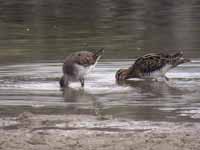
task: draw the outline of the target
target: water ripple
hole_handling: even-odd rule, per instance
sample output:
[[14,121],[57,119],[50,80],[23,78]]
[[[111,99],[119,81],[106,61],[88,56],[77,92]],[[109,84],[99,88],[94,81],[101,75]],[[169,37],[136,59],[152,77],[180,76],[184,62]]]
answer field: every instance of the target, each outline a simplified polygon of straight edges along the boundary
[[52,105],[58,111],[59,109],[69,113],[75,112],[90,113],[99,113],[116,116],[146,120],[169,120],[198,121],[199,110],[192,106],[200,106],[199,99],[200,93],[199,89],[200,85],[200,61],[198,60],[192,61],[191,63],[182,65],[170,71],[167,75],[171,80],[168,82],[157,82],[141,80],[134,80],[126,82],[125,84],[119,85],[115,82],[115,72],[120,68],[125,68],[131,65],[135,60],[104,60],[98,64],[94,71],[89,74],[86,80],[86,85],[84,89],[80,87],[80,83],[71,83],[69,88],[62,91],[59,86],[58,81],[61,75],[61,63],[46,63],[24,64],[2,66],[0,70],[0,107],[7,106],[29,106],[36,109],[40,109],[42,107],[46,109],[52,109]]

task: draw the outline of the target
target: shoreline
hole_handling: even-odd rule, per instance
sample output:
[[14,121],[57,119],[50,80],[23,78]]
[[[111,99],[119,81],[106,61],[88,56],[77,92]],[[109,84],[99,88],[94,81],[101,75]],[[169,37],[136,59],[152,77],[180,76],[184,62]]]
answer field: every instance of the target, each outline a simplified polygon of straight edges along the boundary
[[117,149],[124,150],[185,150],[191,149],[194,150],[198,150],[200,146],[200,128],[199,123],[180,123],[158,122],[138,121],[116,118],[115,119],[111,118],[100,120],[95,116],[85,115],[36,115],[28,112],[24,112],[17,117],[8,118],[0,118],[0,149],[5,150],[9,150],[13,149],[18,150],[25,150],[29,149],[34,150],[47,150],[51,149],[53,150],[57,149],[62,150],[92,150],[96,149],[103,150],[113,150]]

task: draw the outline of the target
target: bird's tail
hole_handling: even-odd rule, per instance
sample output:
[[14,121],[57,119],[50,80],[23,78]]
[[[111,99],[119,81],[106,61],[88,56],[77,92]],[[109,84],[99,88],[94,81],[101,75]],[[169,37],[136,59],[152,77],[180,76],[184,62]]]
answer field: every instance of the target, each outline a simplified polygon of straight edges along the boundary
[[96,57],[102,56],[104,52],[104,48],[102,48],[100,49],[95,51],[94,53]]
[[174,66],[175,66],[185,63],[192,61],[191,60],[183,57],[183,52],[181,51],[179,52],[178,52],[173,55],[172,56],[172,61]]
[[178,58],[183,57],[183,52],[181,51],[179,52],[178,52],[172,55],[172,58]]

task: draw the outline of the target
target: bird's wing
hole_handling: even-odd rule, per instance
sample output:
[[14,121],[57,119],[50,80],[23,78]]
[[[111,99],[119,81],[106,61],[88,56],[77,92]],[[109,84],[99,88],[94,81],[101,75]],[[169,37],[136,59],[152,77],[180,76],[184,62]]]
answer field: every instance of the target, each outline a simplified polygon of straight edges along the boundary
[[78,53],[77,53],[73,56],[74,58],[73,57],[74,62],[85,67],[87,67],[95,64],[97,58],[96,57],[94,53],[87,51],[83,51]]
[[96,58],[94,54],[94,53],[87,51],[83,51],[79,52],[73,53],[65,58],[64,65],[65,66],[71,68],[69,67],[73,67],[74,64],[76,64],[86,67],[90,66],[94,64],[95,64],[96,60]]
[[148,54],[138,58],[136,60],[132,67],[133,67],[137,70],[138,70],[142,73],[150,73],[154,71],[159,70],[164,66],[166,65],[168,58],[166,57],[167,55],[162,54],[150,53],[152,54]]

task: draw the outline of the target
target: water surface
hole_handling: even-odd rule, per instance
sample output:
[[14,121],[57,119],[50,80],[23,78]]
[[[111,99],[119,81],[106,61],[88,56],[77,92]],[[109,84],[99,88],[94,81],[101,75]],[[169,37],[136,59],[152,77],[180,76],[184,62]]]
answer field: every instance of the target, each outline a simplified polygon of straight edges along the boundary
[[128,81],[122,84],[117,84],[114,77],[117,69],[127,67],[132,64],[135,60],[102,60],[97,66],[95,70],[88,75],[84,89],[80,87],[80,83],[76,82],[70,84],[70,88],[66,88],[63,92],[59,86],[58,81],[61,75],[61,63],[43,63],[25,64],[1,66],[0,73],[0,100],[1,114],[8,115],[15,115],[26,110],[37,113],[64,114],[68,113],[71,114],[90,114],[100,116],[110,115],[114,117],[122,117],[136,120],[167,121],[199,121],[200,113],[200,102],[199,98],[200,94],[200,60],[194,60],[190,63],[182,65],[166,74],[170,78],[169,82],[162,81],[156,82],[153,81],[137,80]]

